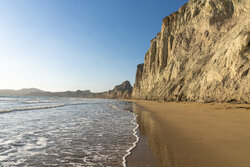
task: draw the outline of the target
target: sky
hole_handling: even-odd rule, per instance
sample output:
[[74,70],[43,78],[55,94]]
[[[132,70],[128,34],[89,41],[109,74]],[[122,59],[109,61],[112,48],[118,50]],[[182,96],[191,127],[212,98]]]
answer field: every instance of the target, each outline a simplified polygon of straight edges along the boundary
[[0,0],[0,89],[14,89],[29,88],[33,87],[48,91],[85,90],[89,90],[96,92],[109,90],[126,80],[134,84],[137,64],[143,63],[145,54],[150,46],[150,41],[160,31],[163,18],[178,10],[188,0],[78,0]]

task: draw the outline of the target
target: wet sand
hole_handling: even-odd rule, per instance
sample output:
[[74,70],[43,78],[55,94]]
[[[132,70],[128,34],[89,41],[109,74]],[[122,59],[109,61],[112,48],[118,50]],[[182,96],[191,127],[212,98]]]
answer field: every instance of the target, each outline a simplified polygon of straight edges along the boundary
[[127,158],[128,163],[128,167],[138,166],[136,167],[145,166],[170,167],[250,167],[250,104],[223,104],[211,103],[207,104],[195,103],[171,103],[147,101],[135,101],[133,108],[134,112],[138,115],[137,120],[139,124],[139,129],[140,133],[144,138],[141,144],[139,142],[137,147],[132,151],[132,155]]
[[132,151],[130,155],[126,158],[127,162],[127,166],[130,167],[152,167],[156,166],[156,161],[153,153],[149,147],[149,145],[147,141],[145,134],[140,133],[138,129],[137,135],[141,138],[140,139],[136,145],[135,149],[133,150]]

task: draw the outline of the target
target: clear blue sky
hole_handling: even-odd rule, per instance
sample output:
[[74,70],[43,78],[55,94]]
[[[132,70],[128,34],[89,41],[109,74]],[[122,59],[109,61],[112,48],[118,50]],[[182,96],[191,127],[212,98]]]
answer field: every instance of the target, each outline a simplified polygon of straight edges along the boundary
[[160,31],[162,19],[169,14],[178,10],[188,0],[0,0],[0,74],[1,80],[0,85],[0,89],[16,89],[34,87],[49,91],[80,90],[89,89],[96,92],[112,89],[114,85],[119,84],[125,80],[128,80],[134,83],[137,64],[144,62],[144,56],[150,45],[150,40]]

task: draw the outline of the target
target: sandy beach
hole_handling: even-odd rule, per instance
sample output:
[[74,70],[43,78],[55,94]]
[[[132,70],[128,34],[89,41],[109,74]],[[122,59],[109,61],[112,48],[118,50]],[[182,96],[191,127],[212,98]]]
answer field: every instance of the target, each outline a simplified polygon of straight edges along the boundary
[[[173,102],[169,103],[164,102],[142,101],[134,101],[133,108],[134,112],[138,115],[137,119],[140,135],[143,136],[143,141],[139,142],[137,147],[133,150],[131,155],[127,158],[129,167],[137,166],[178,167],[250,167],[250,104],[230,104],[210,103],[206,104],[198,103],[177,103]],[[143,156],[146,161],[143,161]]]

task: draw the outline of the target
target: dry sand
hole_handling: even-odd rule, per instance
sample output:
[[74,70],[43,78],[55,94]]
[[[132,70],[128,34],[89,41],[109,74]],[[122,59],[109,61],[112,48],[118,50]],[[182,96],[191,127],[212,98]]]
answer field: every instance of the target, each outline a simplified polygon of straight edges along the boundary
[[[146,166],[173,167],[250,167],[250,104],[218,104],[212,103],[208,104],[194,103],[171,103],[147,101],[135,101],[133,107],[134,111],[138,116],[137,120],[139,124],[139,130],[147,142],[147,144],[152,152],[152,160],[156,160],[156,165],[152,164]],[[145,153],[142,148],[142,143],[141,146],[137,147],[132,151],[132,155],[128,159],[128,166],[144,166],[139,163],[136,165],[129,165],[142,161],[141,159]],[[146,157],[145,161],[151,159]],[[148,152],[146,155],[150,155]]]

